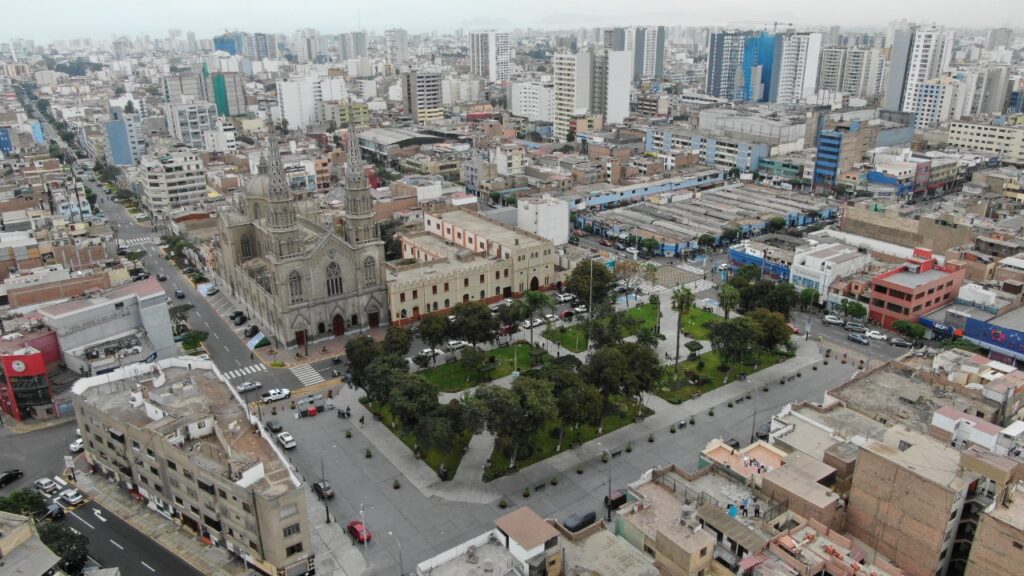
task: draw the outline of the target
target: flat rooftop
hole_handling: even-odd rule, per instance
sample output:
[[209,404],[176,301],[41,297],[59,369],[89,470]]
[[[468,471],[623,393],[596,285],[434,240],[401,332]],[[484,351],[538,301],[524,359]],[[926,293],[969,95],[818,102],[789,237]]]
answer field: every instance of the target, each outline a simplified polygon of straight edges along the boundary
[[[583,540],[575,541],[565,539],[561,541],[565,555],[566,564],[569,568],[568,573],[597,576],[659,576],[659,571],[655,566],[652,558],[608,530],[599,530]],[[714,543],[714,538],[704,531],[710,546]]]
[[960,465],[960,452],[940,441],[902,426],[894,426],[888,430],[882,439],[868,442],[860,448],[871,452],[921,476],[925,477],[931,481],[954,490],[963,490],[977,476],[970,472],[965,472]]
[[[713,440],[702,454],[707,458],[728,467],[735,473],[745,478],[767,473],[783,465],[784,453],[761,440],[736,451],[719,440]],[[764,466],[764,473],[760,470]]]
[[[690,553],[694,553],[714,542],[714,537],[706,532],[694,532],[680,522],[682,511],[686,505],[674,494],[666,488],[654,482],[648,482],[634,488],[637,493],[651,505],[640,508],[636,507],[622,514],[648,537],[655,540],[659,532],[664,534],[680,547]],[[697,503],[692,501],[689,506],[690,511],[695,514]]]
[[507,247],[515,247],[518,241],[518,247],[533,246],[540,246],[544,241],[525,232],[504,227],[491,220],[460,210],[452,210],[447,212],[439,213],[432,215],[463,229],[470,230],[477,235],[482,235],[492,241]]
[[886,277],[882,281],[895,284],[909,288],[913,288],[939,280],[949,275],[947,272],[933,269],[919,273],[902,272]]
[[1010,504],[1005,506],[997,503],[989,513],[992,517],[1020,530],[1024,525],[1024,498],[1020,497],[1024,494],[1024,482],[1018,482],[1014,488],[1016,496]]

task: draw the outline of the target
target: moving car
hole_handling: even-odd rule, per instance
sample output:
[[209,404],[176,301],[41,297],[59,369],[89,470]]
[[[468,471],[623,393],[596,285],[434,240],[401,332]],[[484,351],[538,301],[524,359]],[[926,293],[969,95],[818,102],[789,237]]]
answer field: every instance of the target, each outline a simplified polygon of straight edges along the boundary
[[830,315],[826,315],[823,319],[823,323],[830,325],[838,325],[840,326],[844,324],[844,321],[840,318],[836,316]]
[[84,451],[84,441],[82,438],[78,438],[69,445],[69,449],[72,453],[76,453]]
[[296,443],[292,435],[288,432],[281,432],[277,434],[277,441],[284,449],[288,450],[296,448]]
[[75,489],[70,488],[61,492],[59,498],[67,504],[73,506],[79,504],[84,500],[84,496],[80,492]]
[[157,276],[158,281],[160,281],[162,282],[167,280],[168,279],[167,275],[163,274],[164,273],[159,273]]
[[890,345],[891,345],[903,348],[912,348],[913,344],[912,342],[903,338],[896,337],[889,341]]
[[56,493],[59,487],[56,482],[49,478],[40,478],[33,483],[33,486],[38,490],[46,494],[51,494]]
[[855,333],[848,334],[848,340],[857,343],[864,345],[869,345],[871,340],[862,334],[854,332]]
[[562,303],[566,303],[572,301],[574,297],[572,294],[564,293],[560,293],[556,295],[557,302]]
[[369,543],[372,539],[372,534],[361,521],[353,520],[348,524],[347,529],[348,534],[358,543]]
[[865,334],[868,338],[876,340],[887,341],[889,336],[877,330],[868,330]]
[[13,482],[23,477],[23,471],[19,469],[11,469],[0,473],[0,488],[4,487]]
[[863,324],[858,322],[852,321],[848,321],[845,325],[845,330],[862,334],[867,332],[868,328]]
[[313,483],[312,488],[320,499],[324,500],[333,498],[335,494],[333,489],[325,480],[320,480]]
[[259,382],[245,381],[236,386],[236,390],[240,393],[243,393],[258,389],[263,385]]
[[426,348],[417,353],[417,356],[423,357],[430,358],[441,355],[443,353],[439,350],[430,348]]
[[470,344],[466,341],[458,340],[449,340],[446,344],[446,348],[450,351],[455,351],[464,348]]
[[792,334],[798,335],[801,334],[801,330],[795,325],[791,323],[787,323],[787,327],[788,327]]
[[185,298],[185,294],[183,290],[179,289],[175,291],[175,297],[179,299],[183,299]]
[[291,394],[290,390],[286,389],[271,389],[261,395],[261,401],[264,403],[269,403],[289,398]]
[[219,293],[219,289],[215,286],[210,288],[209,288],[206,293],[207,296],[211,296],[215,295]]
[[612,244],[609,240],[602,238],[599,242],[601,246],[605,246],[607,247],[612,246]]

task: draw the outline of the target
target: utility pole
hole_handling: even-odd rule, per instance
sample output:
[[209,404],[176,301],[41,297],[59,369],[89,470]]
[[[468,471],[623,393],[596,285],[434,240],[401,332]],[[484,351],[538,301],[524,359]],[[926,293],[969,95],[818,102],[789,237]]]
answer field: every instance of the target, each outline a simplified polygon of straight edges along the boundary
[[[325,492],[321,496],[324,504],[325,514],[325,521],[327,524],[331,523],[331,519],[328,504],[328,499]],[[324,488],[326,488],[326,479],[324,465],[324,459],[321,455],[321,480],[324,484]]]

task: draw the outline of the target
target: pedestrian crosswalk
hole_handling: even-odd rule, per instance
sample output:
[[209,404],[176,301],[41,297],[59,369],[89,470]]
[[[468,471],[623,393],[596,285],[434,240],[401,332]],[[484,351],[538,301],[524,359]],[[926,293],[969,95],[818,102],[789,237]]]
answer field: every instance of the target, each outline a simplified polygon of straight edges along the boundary
[[702,279],[698,279],[690,282],[685,285],[692,293],[697,294],[711,289],[715,286],[711,281]]
[[308,386],[319,383],[324,381],[324,378],[311,366],[309,364],[291,368],[290,370],[302,384],[304,386]]
[[157,239],[151,236],[144,237],[129,239],[120,239],[118,242],[120,246],[136,246],[146,244],[156,243],[159,241]]
[[266,365],[259,363],[232,370],[224,373],[224,376],[229,379],[238,378],[247,375],[254,374],[258,372],[267,370]]

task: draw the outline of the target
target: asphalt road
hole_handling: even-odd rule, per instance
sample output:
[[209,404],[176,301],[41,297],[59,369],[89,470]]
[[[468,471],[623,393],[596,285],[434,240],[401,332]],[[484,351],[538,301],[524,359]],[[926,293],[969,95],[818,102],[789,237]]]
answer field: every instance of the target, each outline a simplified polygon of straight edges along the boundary
[[186,562],[170,552],[100,505],[95,502],[89,502],[74,509],[65,516],[64,522],[89,538],[90,556],[103,566],[117,566],[124,576],[152,576],[160,574],[179,576],[189,576],[202,574]]

